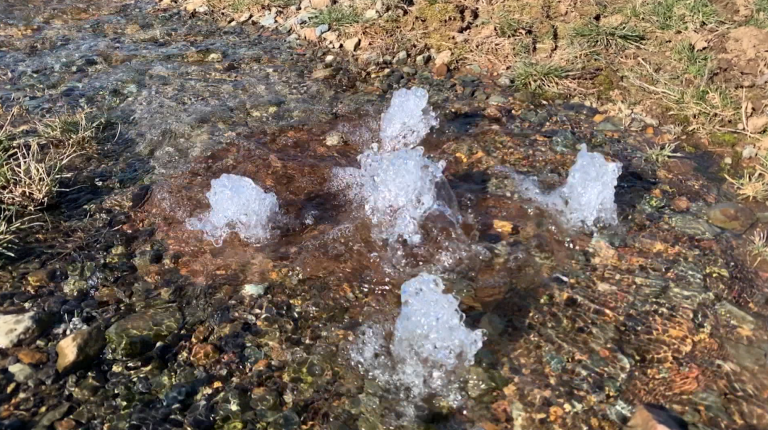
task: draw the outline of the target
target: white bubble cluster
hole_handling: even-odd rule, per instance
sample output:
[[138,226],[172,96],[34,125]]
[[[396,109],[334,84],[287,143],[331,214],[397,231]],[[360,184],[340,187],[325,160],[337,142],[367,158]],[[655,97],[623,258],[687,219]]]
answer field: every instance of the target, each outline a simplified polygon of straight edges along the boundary
[[560,215],[565,223],[570,227],[592,229],[602,224],[609,225],[618,223],[617,208],[614,197],[615,189],[621,170],[621,164],[607,161],[601,154],[587,152],[586,145],[582,145],[575,162],[571,168],[565,184],[552,192],[547,193],[542,191],[535,179],[512,173],[518,190],[522,196],[533,200],[542,206]]
[[387,328],[380,326],[366,326],[362,328],[351,351],[352,360],[370,377],[374,379],[381,385],[412,401],[418,401],[429,395],[437,395],[453,405],[458,405],[463,397],[460,385],[465,369],[473,364],[475,355],[482,346],[484,335],[481,330],[471,330],[464,325],[464,315],[459,309],[459,300],[453,295],[443,293],[444,285],[439,277],[424,273],[404,283],[401,288],[402,308],[392,331],[391,341],[387,340]]
[[194,230],[202,230],[207,238],[213,241],[219,247],[227,235],[232,232],[236,232],[244,239],[253,243],[261,243],[271,236],[273,223],[279,215],[279,206],[275,194],[266,192],[249,178],[230,174],[224,174],[219,178],[211,181],[211,189],[206,195],[212,209],[206,213],[186,220],[187,227]]

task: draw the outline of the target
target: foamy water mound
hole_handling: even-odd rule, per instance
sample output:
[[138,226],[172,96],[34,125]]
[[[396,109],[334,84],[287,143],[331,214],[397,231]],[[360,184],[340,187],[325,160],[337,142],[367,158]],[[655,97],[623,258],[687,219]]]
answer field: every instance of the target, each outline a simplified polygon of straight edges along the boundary
[[275,194],[266,192],[249,178],[230,174],[224,174],[219,178],[211,181],[211,189],[206,195],[211,206],[211,210],[203,215],[187,219],[186,224],[188,228],[195,230],[202,230],[207,238],[219,246],[227,235],[232,232],[236,232],[244,239],[253,243],[261,243],[270,237],[272,233],[272,224],[279,215],[279,206]]
[[459,309],[459,300],[453,295],[443,293],[444,285],[439,277],[424,273],[404,283],[401,288],[402,307],[394,327],[391,343],[387,342],[386,329],[379,326],[366,326],[360,331],[357,342],[351,351],[351,359],[369,376],[401,398],[417,401],[428,395],[438,395],[455,407],[462,402],[463,392],[460,385],[466,368],[473,364],[475,355],[482,346],[484,335],[482,330],[471,330],[464,325],[464,315]]
[[602,154],[587,152],[586,145],[582,145],[575,162],[571,168],[566,182],[563,186],[549,193],[542,192],[536,179],[512,173],[521,196],[534,200],[539,204],[559,214],[568,226],[575,228],[593,229],[600,225],[610,225],[618,223],[617,210],[614,197],[615,189],[621,170],[621,164],[606,161]]
[[350,168],[335,169],[336,180],[347,192],[351,199],[361,205],[373,226],[374,236],[394,242],[402,238],[412,245],[421,242],[420,223],[428,213],[438,210],[450,214],[450,210],[437,196],[437,184],[445,179],[442,174],[444,164],[431,161],[423,155],[423,147],[411,148],[386,153],[366,152],[359,156],[360,169]]
[[394,92],[390,105],[381,118],[380,131],[381,146],[379,150],[383,152],[395,151],[414,147],[420,143],[432,127],[437,125],[438,121],[434,113],[428,104],[428,94],[425,89],[416,87],[411,89],[401,89]]

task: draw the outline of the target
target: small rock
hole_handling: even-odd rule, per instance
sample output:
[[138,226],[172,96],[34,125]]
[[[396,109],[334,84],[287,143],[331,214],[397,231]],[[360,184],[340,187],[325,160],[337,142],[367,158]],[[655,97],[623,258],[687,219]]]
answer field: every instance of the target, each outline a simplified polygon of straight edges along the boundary
[[318,39],[318,35],[315,28],[305,28],[301,30],[301,37],[306,40],[311,41],[317,41]]
[[360,38],[352,38],[347,40],[343,43],[343,45],[344,49],[349,52],[353,52],[357,50],[357,49],[360,45],[361,41]]
[[336,57],[332,55],[327,55],[329,56],[326,56],[324,61],[326,65],[332,65],[334,62],[336,58]]
[[402,71],[405,76],[415,76],[417,72],[416,69],[406,66],[402,68]]
[[408,58],[408,55],[406,51],[400,51],[395,57],[392,62],[396,65],[402,65],[406,63]]
[[34,311],[22,314],[0,315],[0,348],[10,348],[16,346],[19,342],[30,339],[41,331],[38,326],[37,316]]
[[223,57],[221,53],[216,52],[212,52],[214,53],[209,54],[206,59],[207,62],[219,62],[223,61]]
[[488,103],[494,105],[502,105],[507,103],[507,99],[506,98],[499,95],[493,95],[488,99]]
[[328,79],[334,77],[336,73],[333,67],[327,67],[329,68],[324,68],[316,70],[312,73],[312,79]]
[[687,423],[681,418],[662,406],[652,405],[648,404],[639,406],[627,425],[627,430],[681,430],[689,428]]
[[315,28],[315,32],[317,37],[319,37],[326,33],[330,30],[330,28],[328,24],[321,24]]
[[435,60],[435,64],[439,66],[440,65],[446,65],[446,66],[450,63],[452,55],[452,51],[446,50],[441,52],[437,55],[437,56]]
[[201,7],[205,5],[205,0],[188,0],[184,5],[184,9],[188,12],[192,12]]
[[482,74],[482,69],[479,65],[475,64],[473,64],[467,67],[473,73],[478,74]]
[[8,367],[8,371],[13,375],[15,381],[19,383],[26,383],[31,380],[34,376],[34,372],[31,367],[25,364],[21,363],[17,363]]
[[747,124],[748,131],[751,133],[756,134],[762,133],[764,131],[768,128],[768,115],[758,115],[760,116],[753,117],[748,119]]
[[292,34],[285,39],[288,42],[294,42],[299,40],[299,35],[297,34]]
[[335,2],[332,0],[310,0],[310,4],[312,8],[317,9],[323,9],[332,5]]
[[501,319],[498,315],[491,313],[486,313],[481,319],[479,326],[486,331],[489,335],[493,337],[497,336],[502,333],[506,325],[503,319]]
[[48,411],[38,422],[33,430],[45,430],[47,429],[58,420],[64,417],[69,410],[72,404],[66,402],[61,404],[57,407]]
[[682,233],[702,239],[712,239],[722,231],[705,220],[689,214],[674,214],[667,219],[670,225]]
[[104,331],[99,327],[93,327],[88,329],[78,331],[63,339],[57,345],[56,350],[58,357],[56,366],[58,371],[62,373],[81,367],[92,364],[93,360],[99,357],[105,345],[105,340]]
[[733,162],[731,157],[729,156],[728,156],[723,159],[723,163],[727,165],[731,165],[732,163]]
[[259,22],[259,24],[263,26],[268,27],[272,26],[276,24],[276,18],[274,14],[266,14]]
[[333,31],[329,31],[329,32],[322,34],[322,38],[330,43],[336,42],[338,39],[339,35],[337,32]]
[[40,269],[27,274],[27,283],[31,286],[38,287],[47,285],[50,281],[50,271],[46,269]]
[[484,116],[485,116],[489,118],[499,119],[503,117],[502,113],[495,107],[491,106],[492,107],[489,107],[483,111]]
[[118,359],[125,359],[140,356],[152,350],[157,342],[164,340],[169,335],[178,331],[182,320],[181,312],[174,305],[143,311],[129,316],[118,321],[107,330],[105,335],[108,343],[108,355]]
[[690,210],[691,204],[687,198],[682,196],[679,196],[672,200],[671,204],[673,209],[678,212],[684,212]]
[[344,144],[344,138],[342,133],[337,131],[332,131],[326,135],[325,144],[327,146],[338,146]]
[[[267,287],[265,284],[247,284],[243,286],[243,294],[247,296],[254,297],[258,297],[262,296],[265,292]],[[327,137],[326,140],[327,143]]]
[[54,426],[55,430],[73,430],[77,425],[77,423],[73,420],[69,418],[65,418],[65,419],[54,422]]
[[246,22],[251,19],[252,15],[251,12],[246,12],[237,17],[236,22],[242,24]]
[[43,352],[37,351],[31,349],[25,348],[17,353],[17,357],[22,363],[27,364],[31,364],[40,365],[48,362],[48,354]]
[[752,145],[747,145],[742,151],[742,158],[745,159],[749,159],[754,157],[758,155],[758,152],[756,148]]
[[448,72],[448,68],[446,64],[437,64],[433,69],[434,76],[438,78],[442,78],[446,77]]
[[616,117],[607,117],[599,122],[595,127],[595,130],[600,131],[619,131],[623,129],[623,123],[621,119]]
[[377,10],[375,9],[368,9],[364,14],[364,19],[367,20],[374,20],[378,18],[379,14]]
[[512,81],[509,77],[503,76],[496,81],[497,85],[504,88],[512,85]]
[[420,55],[416,57],[416,64],[419,66],[425,66],[431,60],[431,56],[429,53],[425,53]]
[[203,344],[198,344],[193,347],[190,359],[193,364],[197,366],[205,366],[209,364],[216,359],[219,355],[219,351],[214,345],[206,343],[201,343]]
[[719,204],[712,207],[707,211],[707,217],[710,223],[716,226],[724,229],[733,231],[740,234],[743,233],[756,221],[757,217],[751,209],[737,203],[728,202]]

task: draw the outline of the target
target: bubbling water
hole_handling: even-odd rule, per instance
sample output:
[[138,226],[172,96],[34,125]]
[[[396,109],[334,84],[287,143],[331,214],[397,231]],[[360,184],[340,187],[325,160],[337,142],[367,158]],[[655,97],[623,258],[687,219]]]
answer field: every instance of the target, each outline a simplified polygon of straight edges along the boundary
[[[459,300],[453,295],[443,293],[444,285],[439,277],[423,273],[401,285],[402,307],[393,329],[375,325],[364,326],[360,331],[356,342],[350,351],[352,360],[370,377],[393,394],[410,400],[410,404],[403,404],[404,413],[411,416],[414,404],[428,395],[437,395],[452,406],[459,406],[463,397],[461,383],[465,369],[473,364],[475,355],[482,346],[484,335],[483,330],[471,330],[464,325],[464,315],[459,309]],[[391,342],[387,341],[387,331],[392,331]]]
[[444,180],[442,173],[444,165],[430,160],[423,155],[423,148],[418,147],[411,149],[403,149],[393,152],[386,153],[366,152],[359,157],[360,168],[342,168],[335,171],[336,178],[347,191],[349,197],[364,208],[364,212],[373,225],[373,234],[379,238],[394,242],[401,238],[405,239],[409,244],[421,243],[420,223],[426,215],[434,211],[441,211],[450,215],[449,207],[437,197],[437,185]]
[[211,210],[204,214],[186,220],[187,227],[193,230],[202,230],[206,238],[213,241],[219,247],[227,235],[232,232],[236,232],[244,239],[253,243],[262,243],[272,235],[272,225],[279,215],[279,205],[275,194],[266,192],[249,178],[230,174],[223,174],[220,178],[211,180],[211,189],[206,195],[211,206]]
[[363,208],[366,216],[372,223],[374,237],[394,243],[403,238],[408,244],[419,244],[422,239],[420,224],[428,214],[439,211],[453,220],[457,220],[449,206],[440,195],[439,189],[447,190],[442,172],[445,163],[432,161],[423,155],[423,148],[417,146],[424,137],[438,122],[434,113],[428,105],[428,93],[422,88],[396,90],[387,111],[382,115],[380,127],[380,146],[375,145],[358,157],[360,168],[339,168],[334,171],[334,185],[345,190],[348,197]]
[[558,214],[569,227],[592,230],[601,225],[612,225],[618,223],[617,208],[614,197],[615,189],[621,170],[621,164],[607,161],[601,154],[587,152],[586,145],[582,145],[575,162],[571,168],[565,184],[552,192],[546,193],[541,190],[536,179],[523,176],[515,173],[511,173],[521,195]]
[[418,88],[395,90],[388,109],[382,115],[379,134],[381,142],[380,151],[388,152],[411,148],[417,146],[433,126],[437,126],[438,121],[434,113],[428,104],[428,93],[424,88]]

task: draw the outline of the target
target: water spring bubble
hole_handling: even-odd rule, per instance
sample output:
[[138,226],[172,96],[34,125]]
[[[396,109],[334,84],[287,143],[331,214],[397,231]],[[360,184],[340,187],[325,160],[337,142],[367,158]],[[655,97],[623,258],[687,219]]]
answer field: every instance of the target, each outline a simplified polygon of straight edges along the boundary
[[428,94],[425,89],[416,87],[411,89],[402,89],[395,91],[388,108],[382,116],[379,133],[381,142],[380,151],[387,152],[416,147],[426,135],[430,129],[438,124],[438,120],[428,104]]
[[445,164],[431,161],[423,155],[423,148],[417,147],[412,149],[403,149],[392,152],[380,153],[368,151],[359,156],[360,168],[341,168],[335,170],[336,181],[346,190],[349,197],[364,208],[365,213],[373,225],[373,234],[379,238],[394,242],[401,238],[406,240],[409,244],[417,244],[421,242],[420,224],[426,215],[434,211],[442,211],[450,216],[450,209],[438,196],[438,186],[444,179],[442,172]]
[[232,232],[236,232],[244,239],[253,243],[261,243],[271,236],[273,223],[279,215],[279,206],[275,194],[266,192],[249,178],[230,174],[223,174],[220,178],[211,180],[211,189],[206,194],[211,207],[210,211],[197,217],[187,218],[186,223],[187,227],[194,230],[202,230],[206,238],[213,241],[219,247],[226,236]]
[[524,197],[535,201],[542,206],[560,215],[568,226],[575,228],[584,228],[591,230],[601,224],[612,225],[618,223],[617,208],[614,197],[615,189],[621,170],[621,163],[607,162],[602,154],[587,152],[586,145],[582,145],[573,166],[571,167],[566,183],[552,192],[547,193],[541,190],[536,179],[513,173],[511,174],[516,183],[519,193]]
[[[483,330],[471,330],[464,325],[464,315],[459,309],[459,300],[451,294],[443,293],[444,285],[439,277],[423,273],[404,283],[401,288],[401,311],[392,329],[376,325],[365,326],[360,331],[356,342],[351,351],[351,359],[370,377],[397,396],[414,401],[422,400],[426,395],[438,395],[454,407],[459,404],[464,396],[460,385],[466,368],[473,364],[475,355],[482,346],[484,335]],[[387,340],[387,330],[392,330],[391,341]]]

